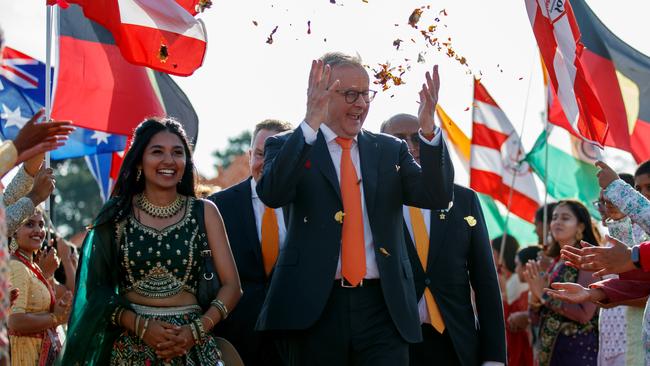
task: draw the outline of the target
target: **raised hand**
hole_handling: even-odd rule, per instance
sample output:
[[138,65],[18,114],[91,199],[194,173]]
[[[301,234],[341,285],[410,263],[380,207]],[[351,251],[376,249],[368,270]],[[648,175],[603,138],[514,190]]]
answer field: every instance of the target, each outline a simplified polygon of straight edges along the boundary
[[44,163],[34,178],[33,186],[31,190],[26,196],[31,199],[35,206],[43,202],[52,192],[55,186],[55,182],[53,170],[52,168],[45,168]]
[[29,120],[19,132],[13,142],[18,154],[17,163],[25,161],[39,154],[56,149],[56,148],[64,145],[68,136],[74,129],[69,121],[53,121],[45,123],[36,123],[42,116],[44,111],[40,110]]
[[538,299],[542,297],[544,289],[548,284],[548,274],[544,271],[542,271],[540,266],[537,261],[530,261],[526,264],[526,268],[524,273],[524,277],[529,284],[529,288],[534,297]]
[[331,69],[329,65],[325,65],[321,60],[313,60],[309,77],[309,82],[307,94],[307,110],[305,118],[306,123],[315,130],[318,130],[321,124],[326,121],[327,117],[329,101],[331,97],[336,91],[340,85],[340,81],[336,80],[330,84]]
[[610,167],[602,161],[598,161],[594,164],[601,169],[597,174],[599,186],[603,189],[607,188],[613,181],[619,178],[618,174]]
[[433,134],[435,127],[434,118],[435,110],[438,100],[440,85],[440,80],[438,72],[438,65],[434,65],[432,73],[426,72],[425,77],[427,82],[422,84],[422,88],[419,93],[420,103],[418,113],[418,117],[421,129],[423,134],[428,135]]
[[618,240],[611,237],[607,236],[607,240],[613,245],[609,247],[598,247],[582,242],[583,248],[577,248],[569,246],[565,246],[561,251],[562,259],[567,261],[567,264],[582,270],[591,271],[595,271],[593,277],[600,277],[610,274],[617,274],[636,269],[631,259],[631,254],[632,250],[623,243]]

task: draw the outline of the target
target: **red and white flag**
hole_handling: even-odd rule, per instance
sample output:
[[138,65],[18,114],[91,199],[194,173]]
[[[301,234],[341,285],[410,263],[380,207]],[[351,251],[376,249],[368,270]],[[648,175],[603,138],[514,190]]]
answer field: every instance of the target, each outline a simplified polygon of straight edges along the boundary
[[539,205],[539,193],[531,170],[527,162],[523,161],[525,155],[518,135],[505,114],[479,81],[475,79],[470,168],[470,187],[478,192],[488,195],[508,207],[512,213],[523,219],[532,223],[534,219],[535,212]]
[[603,147],[608,130],[608,125],[600,102],[588,80],[581,58],[584,47],[580,40],[580,31],[572,9],[568,0],[525,0],[528,15],[544,62],[547,68],[550,84],[557,95],[565,116],[571,126],[562,126],[588,141]]
[[186,8],[174,0],[67,0],[81,6],[86,17],[106,27],[112,34],[124,58],[131,63],[151,68],[166,73],[182,76],[189,76],[202,65],[207,45],[207,33],[203,24],[200,20],[194,18]]

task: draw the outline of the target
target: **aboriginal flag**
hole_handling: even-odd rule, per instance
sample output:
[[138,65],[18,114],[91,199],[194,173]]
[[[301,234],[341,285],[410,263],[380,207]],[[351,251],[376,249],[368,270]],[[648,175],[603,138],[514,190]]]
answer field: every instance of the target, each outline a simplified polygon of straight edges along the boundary
[[130,135],[135,127],[147,117],[167,115],[178,119],[184,127],[191,142],[195,144],[198,131],[198,118],[188,98],[167,74],[129,63],[123,58],[110,32],[98,24],[86,18],[78,5],[71,4],[67,9],[59,8],[59,55],[56,73],[52,117],[59,120],[72,120],[74,124],[80,127],[116,134]]

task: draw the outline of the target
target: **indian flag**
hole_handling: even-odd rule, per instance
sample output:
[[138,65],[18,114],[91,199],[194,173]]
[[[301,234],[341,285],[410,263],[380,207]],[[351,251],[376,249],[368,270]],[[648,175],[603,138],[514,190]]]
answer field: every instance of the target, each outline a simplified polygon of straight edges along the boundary
[[600,218],[599,214],[591,202],[598,199],[600,190],[596,175],[598,170],[594,164],[596,160],[600,160],[600,150],[593,144],[575,137],[564,129],[551,126],[539,136],[533,148],[526,157],[526,160],[534,171],[546,184],[548,194],[556,199],[574,198],[584,203],[593,217]]
[[[517,239],[521,245],[532,244],[538,242],[534,231],[534,227],[531,223],[511,214],[506,227],[505,219],[507,210],[505,206],[495,201],[491,196],[477,192],[482,208],[490,238],[493,239],[501,236],[505,230]],[[471,140],[446,113],[439,104],[436,108],[436,112],[445,137],[445,141],[449,142],[452,148],[464,168],[469,172],[469,165],[471,153]]]

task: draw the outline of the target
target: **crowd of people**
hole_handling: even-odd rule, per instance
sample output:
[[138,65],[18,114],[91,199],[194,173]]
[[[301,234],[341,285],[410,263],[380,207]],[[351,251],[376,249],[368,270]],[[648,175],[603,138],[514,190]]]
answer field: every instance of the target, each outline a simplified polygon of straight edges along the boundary
[[180,123],[169,117],[148,118],[135,129],[111,198],[95,217],[79,250],[47,229],[52,225],[41,205],[55,189],[54,171],[44,166],[43,153],[62,145],[72,129],[69,122],[40,123],[42,111],[25,124],[15,140],[0,144],[0,175],[23,163],[0,199],[0,358],[3,364],[24,365],[472,365],[650,365],[650,316],[643,313],[650,287],[650,173],[650,161],[640,165],[633,177],[617,174],[602,161],[597,179],[603,191],[596,204],[608,233],[604,238],[584,203],[571,199],[545,204],[535,215],[538,243],[521,243],[507,233],[490,241],[477,193],[454,183],[454,170],[441,131],[433,121],[440,85],[437,66],[425,74],[417,115],[399,113],[385,120],[378,134],[361,129],[375,93],[369,89],[369,77],[359,57],[329,52],[311,64],[305,118],[296,126],[280,120],[266,120],[255,125],[249,157],[250,177],[217,193],[199,191],[190,145]]

